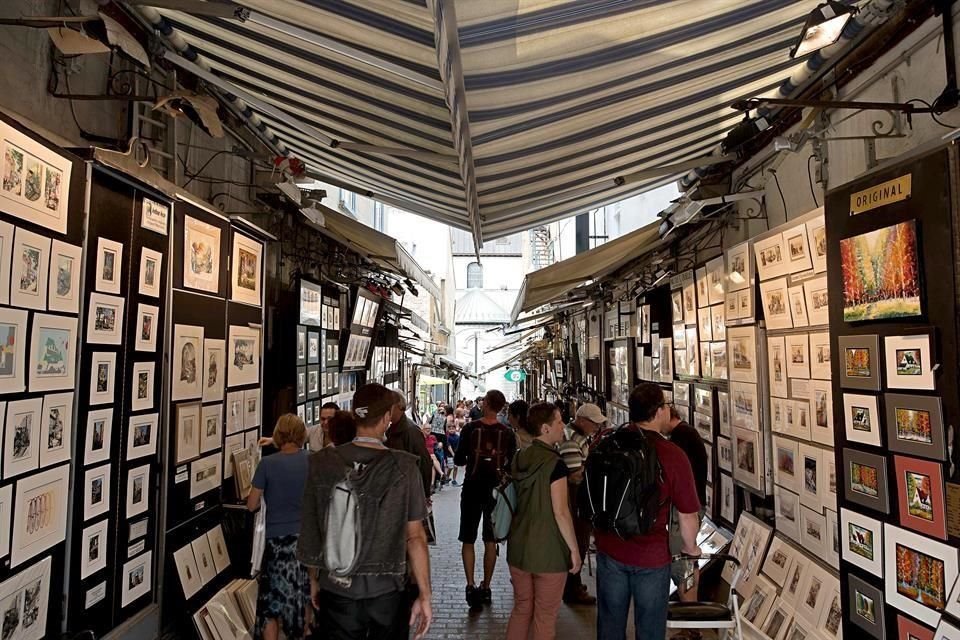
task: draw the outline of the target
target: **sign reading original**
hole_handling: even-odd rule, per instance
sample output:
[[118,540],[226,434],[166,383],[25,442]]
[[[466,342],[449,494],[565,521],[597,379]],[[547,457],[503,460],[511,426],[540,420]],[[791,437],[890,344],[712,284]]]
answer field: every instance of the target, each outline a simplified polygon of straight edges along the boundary
[[862,213],[890,204],[906,200],[911,197],[912,181],[912,174],[907,174],[850,195],[850,216]]

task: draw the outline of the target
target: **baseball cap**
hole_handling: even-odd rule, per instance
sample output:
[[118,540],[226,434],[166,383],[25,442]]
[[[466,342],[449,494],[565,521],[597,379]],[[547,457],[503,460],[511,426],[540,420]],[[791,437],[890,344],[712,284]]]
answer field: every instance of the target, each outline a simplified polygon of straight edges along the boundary
[[607,418],[596,404],[590,403],[586,403],[579,407],[576,413],[576,418],[585,418],[596,424],[601,424],[607,421]]

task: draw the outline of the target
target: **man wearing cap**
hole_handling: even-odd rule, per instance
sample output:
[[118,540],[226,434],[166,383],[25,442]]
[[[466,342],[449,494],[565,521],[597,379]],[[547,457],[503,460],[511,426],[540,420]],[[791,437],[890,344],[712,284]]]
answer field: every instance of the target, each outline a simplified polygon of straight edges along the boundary
[[[583,478],[583,466],[591,448],[607,421],[606,417],[596,404],[587,403],[580,406],[575,415],[575,419],[567,426],[565,439],[559,446],[560,453],[570,472],[568,477],[569,489],[568,494],[570,502],[571,512],[574,516],[574,527],[582,562],[585,558],[589,545],[591,525],[588,520],[578,517],[576,502],[577,489]],[[580,572],[568,574],[563,599],[567,604],[596,604],[596,598],[588,594],[582,582]]]

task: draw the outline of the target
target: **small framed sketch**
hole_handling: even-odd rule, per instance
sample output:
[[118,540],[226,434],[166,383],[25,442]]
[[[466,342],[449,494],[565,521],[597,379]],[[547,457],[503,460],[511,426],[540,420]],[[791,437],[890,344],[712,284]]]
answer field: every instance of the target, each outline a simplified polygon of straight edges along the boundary
[[219,574],[231,566],[227,547],[221,525],[218,525],[206,533],[216,570]]
[[937,626],[933,640],[953,640],[956,638],[960,638],[960,629],[949,622],[945,618],[940,620],[939,624]]
[[219,290],[219,277],[221,242],[221,228],[198,220],[189,216],[184,217],[184,228],[183,287],[217,294]]
[[235,231],[233,237],[231,291],[231,300],[256,306],[261,306],[261,269],[263,244]]
[[114,241],[101,237],[98,238],[96,268],[95,290],[99,292],[116,295],[120,295],[123,251],[123,243]]
[[199,404],[193,403],[185,403],[177,406],[176,441],[176,465],[200,456],[200,448],[201,408]]
[[222,425],[223,417],[223,407],[221,403],[216,405],[204,406],[201,413],[200,448],[201,454],[220,448],[222,443],[223,431]]
[[832,386],[829,381],[815,380],[811,384],[811,396],[812,416],[810,434],[813,441],[830,447],[834,446],[833,400],[832,395]]
[[720,469],[729,473],[732,473],[733,463],[733,458],[732,441],[726,437],[719,436],[717,439],[718,459],[718,465]]
[[691,386],[689,382],[674,381],[673,384],[674,404],[689,405],[690,395],[690,390]]
[[127,474],[126,509],[126,517],[130,519],[146,511],[149,503],[150,485],[150,475],[151,465],[147,464],[129,470]]
[[10,552],[11,519],[13,504],[13,485],[9,484],[0,488],[0,526],[0,557],[6,557]]
[[804,290],[802,286],[796,286],[788,288],[788,296],[792,321],[795,328],[808,327],[809,321],[806,310],[806,306]]
[[887,446],[892,451],[905,454],[946,461],[945,439],[941,401],[939,397],[887,393],[884,397],[886,416]]
[[49,603],[53,588],[51,584],[51,570],[52,558],[49,556],[8,579],[0,585],[0,601],[4,602],[5,614],[4,632],[9,639],[25,640],[42,640],[59,635],[57,630],[46,633]]
[[825,470],[823,460],[823,449],[802,443],[799,446],[801,471],[800,494],[801,504],[820,513],[823,507],[823,498],[825,491]]
[[157,233],[166,236],[168,232],[168,226],[169,206],[145,197],[143,200],[141,210],[141,227]]
[[722,255],[710,260],[706,263],[708,286],[708,300],[710,305],[723,305],[726,288],[725,287],[725,262],[724,257]]
[[700,339],[703,341],[709,341],[713,339],[712,334],[712,319],[710,307],[702,307],[697,311],[698,322],[697,322]]
[[111,464],[106,464],[101,466],[90,469],[85,472],[83,490],[84,494],[83,520],[86,521],[109,512],[110,504]]
[[260,328],[232,325],[229,328],[227,351],[229,365],[227,382],[229,387],[252,385],[259,383],[260,351]]
[[800,521],[800,511],[801,507],[798,495],[779,485],[774,485],[774,492],[776,527],[779,532],[789,537],[799,544],[801,540]]
[[790,568],[795,560],[796,551],[779,536],[775,536],[772,540],[763,564],[761,571],[776,585],[781,588],[784,586],[789,573]]
[[753,278],[753,262],[751,253],[749,249],[749,242],[743,242],[732,247],[725,252],[727,275],[726,291],[730,292],[747,288],[752,284]]
[[307,363],[307,327],[303,325],[297,325],[297,358],[296,362],[297,366],[305,366]]
[[762,240],[754,241],[754,248],[756,259],[756,266],[759,278],[763,281],[787,275],[790,271],[790,265],[786,248],[784,241],[783,234],[776,234]]
[[678,290],[671,293],[672,322],[683,324],[684,304],[682,290]]
[[842,452],[844,468],[844,493],[847,500],[885,514],[889,514],[889,502],[886,460],[884,456],[876,455],[845,447]]
[[200,590],[203,586],[191,544],[187,544],[173,553],[173,558],[184,594],[185,599],[188,600]]
[[76,317],[68,317],[38,313],[33,316],[31,357],[29,361],[29,388],[31,392],[74,389],[78,322]]
[[801,224],[783,232],[783,237],[786,250],[790,273],[797,273],[810,270],[812,267],[806,224]]
[[755,383],[757,379],[756,330],[752,325],[747,327],[732,327],[727,329],[728,347],[728,366],[730,379],[734,381]]
[[900,525],[946,541],[946,515],[942,467],[940,463],[898,455],[893,457],[897,481]]
[[720,435],[724,436],[728,438],[731,436],[731,426],[730,407],[729,392],[725,391],[718,391],[717,395],[717,399],[719,418],[719,427]]
[[732,477],[724,473],[720,473],[720,517],[725,521],[732,524],[735,522],[735,516],[736,512],[735,505],[735,489]]
[[207,492],[219,489],[222,480],[221,463],[221,455],[219,452],[191,462],[190,467],[190,499],[194,499]]
[[231,434],[243,430],[244,420],[244,412],[243,391],[227,392],[226,411],[226,433]]
[[[815,557],[822,558],[826,556],[828,546],[830,542],[826,519],[821,511],[816,511],[805,506],[801,505],[800,517],[801,533],[801,543],[806,551]],[[812,618],[816,608],[810,612]]]
[[125,300],[121,297],[96,293],[90,293],[89,308],[87,323],[87,342],[93,344],[121,345],[123,339],[124,309]]
[[116,356],[116,352],[93,352],[91,358],[91,374],[89,400],[91,406],[103,404],[112,404],[115,398]]
[[842,508],[840,514],[842,549],[842,558],[848,562],[878,577],[883,578],[883,543],[882,522],[848,509]]
[[254,389],[248,389],[244,391],[244,429],[248,429],[260,426],[260,408],[261,390],[258,388]]
[[847,584],[848,589],[847,608],[850,621],[864,631],[877,640],[885,640],[885,613],[883,593],[857,576],[850,573]]
[[126,456],[128,461],[147,456],[155,456],[157,449],[157,440],[159,439],[158,424],[159,417],[157,413],[129,417]]
[[47,310],[47,293],[51,243],[50,239],[21,228],[16,228],[12,257],[12,267],[9,297],[12,306],[43,311]]
[[203,339],[204,359],[202,385],[203,383],[202,400],[205,403],[222,401],[224,395],[226,368],[225,341],[216,339]]
[[879,347],[879,340],[877,335],[857,335],[853,336],[839,336],[838,341],[841,387],[846,388],[879,391],[881,381]]
[[4,357],[0,359],[0,394],[17,393],[25,390],[25,365],[28,348],[27,327],[28,311],[0,308],[0,340],[4,345]]
[[799,446],[797,442],[791,439],[773,436],[774,460],[774,480],[776,484],[786,488],[795,493],[799,492],[802,474],[799,453]]
[[790,301],[788,295],[787,279],[784,277],[760,283],[760,289],[761,299],[767,328],[772,330],[781,329],[788,329],[793,327]]
[[207,584],[216,578],[217,573],[211,549],[207,537],[203,535],[194,539],[190,544],[193,549],[193,553],[196,560],[201,579],[204,584]]
[[696,284],[695,286],[694,272],[692,270],[681,273],[682,289],[683,313],[683,321],[685,325],[695,325],[697,321]]
[[37,469],[39,465],[39,455],[42,426],[43,397],[29,398],[6,403],[6,411],[3,458],[3,478],[8,479]]
[[87,418],[83,464],[85,466],[107,461],[110,456],[113,422],[113,407],[92,411],[87,414]]
[[671,338],[661,338],[658,345],[658,349],[660,364],[660,382],[670,383],[673,379],[673,346]]
[[845,434],[848,441],[877,446],[882,446],[880,433],[881,423],[878,407],[877,396],[861,394],[843,393],[843,399]]
[[162,281],[162,265],[163,255],[159,252],[146,248],[142,248],[141,254],[138,289],[140,295],[156,298],[160,296]]
[[884,522],[884,554],[885,596],[888,603],[924,623],[934,627],[940,619],[941,613],[947,606],[948,589],[958,578],[958,555],[955,547]]
[[756,625],[766,618],[777,596],[777,591],[776,586],[763,576],[758,576],[755,582],[753,590],[749,597],[745,597],[741,612],[743,619],[753,625]]
[[143,352],[156,352],[157,333],[159,330],[159,308],[153,305],[139,304],[138,310],[135,339],[135,350]]
[[[935,631],[924,626],[902,615],[897,615],[898,640],[934,640]],[[960,630],[955,630],[955,634],[943,637],[942,640],[948,640],[955,637],[960,639]],[[942,619],[941,625],[945,624]]]
[[762,453],[762,445],[759,432],[736,428],[733,434],[734,467],[733,474],[735,479],[754,489],[763,490],[763,479],[764,475]]
[[13,251],[15,228],[12,224],[0,221],[0,304],[5,305],[10,304],[11,266],[11,259]]
[[[78,314],[81,296],[80,287],[80,274],[82,267],[82,248],[53,239],[51,247],[51,262],[49,270],[49,283],[48,290],[49,294],[48,307],[50,311],[54,311],[73,314]],[[9,270],[9,263],[3,268]],[[9,246],[4,242],[3,247]]]
[[[956,618],[960,618],[960,578],[954,584],[951,590],[945,610]],[[957,637],[960,637],[959,633]]]
[[787,374],[789,378],[810,379],[809,353],[809,344],[808,335],[804,333],[787,335],[786,338],[787,362]]
[[67,393],[49,394],[44,397],[41,421],[39,449],[39,467],[43,468],[70,460],[72,448],[73,418],[73,408],[74,392]]
[[80,576],[82,580],[106,568],[108,552],[108,519],[104,519],[99,522],[85,528],[82,533],[80,555]]
[[121,607],[126,607],[133,603],[140,598],[149,594],[152,586],[152,551],[148,551],[124,563],[121,578]]
[[[69,159],[62,156],[4,122],[0,122],[0,146],[4,165],[0,202],[4,212],[62,234],[67,230],[70,183],[73,165]],[[12,591],[1,594],[4,602],[11,601]],[[12,628],[11,637],[18,637],[19,628]],[[37,619],[46,621],[46,608],[44,604],[43,616]],[[45,581],[44,594],[48,588],[48,577]],[[23,584],[28,581],[24,577]]]
[[[827,246],[824,217],[821,212],[820,216],[806,223],[806,227],[813,269],[815,273],[820,273],[826,271],[827,251]],[[823,206],[818,210],[823,211]]]
[[810,375],[812,379],[831,380],[831,357],[830,334],[827,332],[809,333],[810,361]]
[[757,394],[757,385],[748,383],[730,383],[730,408],[732,425],[738,428],[756,431],[761,428],[760,413],[760,400]]
[[891,388],[927,390],[935,390],[934,365],[932,358],[931,339],[930,335],[913,335],[909,336],[885,336],[885,354],[887,386]]
[[726,341],[726,328],[725,307],[721,304],[710,306],[713,340],[718,341]]
[[154,374],[155,372],[155,362],[151,361],[145,362],[134,362],[131,367],[132,371],[131,390],[131,411],[135,412],[151,410],[155,407],[155,400],[154,396],[155,384]]
[[178,324],[174,326],[171,398],[174,401],[201,398],[203,387],[203,378],[200,371],[201,361],[203,355],[204,327]]
[[762,625],[756,625],[761,629],[763,634],[770,640],[786,640],[786,636],[787,630],[791,628],[794,614],[791,608],[784,603],[783,599],[778,598]]

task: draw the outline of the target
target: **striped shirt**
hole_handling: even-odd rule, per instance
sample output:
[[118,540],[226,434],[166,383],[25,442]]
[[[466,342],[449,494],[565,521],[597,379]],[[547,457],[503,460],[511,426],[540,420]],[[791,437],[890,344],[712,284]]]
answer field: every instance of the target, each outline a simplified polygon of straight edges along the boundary
[[574,470],[582,467],[589,453],[590,439],[586,436],[578,432],[571,430],[567,430],[567,436],[564,441],[559,444],[559,451],[561,456],[568,469]]

